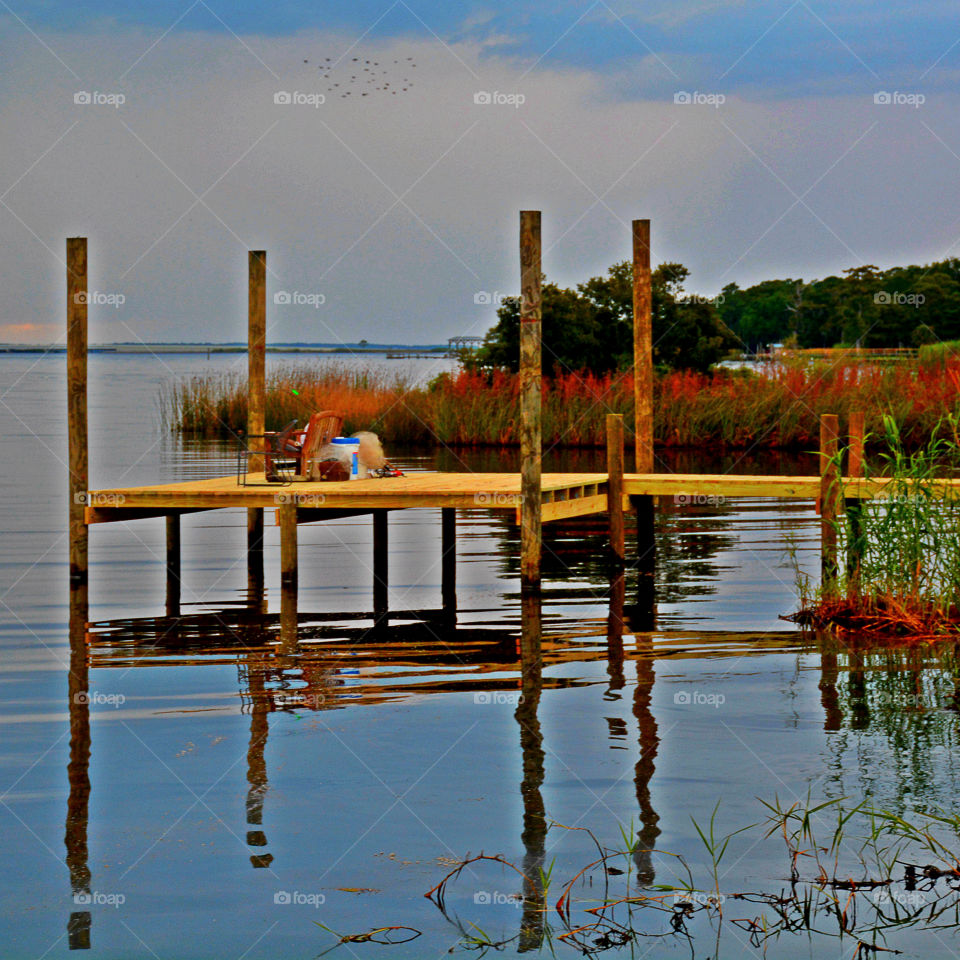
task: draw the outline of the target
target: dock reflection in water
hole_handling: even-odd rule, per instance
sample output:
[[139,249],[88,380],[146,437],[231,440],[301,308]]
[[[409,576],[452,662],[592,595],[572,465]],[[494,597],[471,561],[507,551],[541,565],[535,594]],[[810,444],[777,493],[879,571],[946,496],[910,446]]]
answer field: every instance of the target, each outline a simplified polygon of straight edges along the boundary
[[[270,725],[279,717],[306,716],[441,694],[505,692],[518,697],[514,716],[519,741],[521,818],[515,825],[526,879],[514,946],[519,952],[536,952],[549,942],[548,917],[540,870],[552,859],[548,809],[544,789],[552,755],[549,738],[564,731],[542,726],[543,693],[596,685],[611,709],[606,721],[610,748],[634,750],[632,794],[639,827],[632,860],[641,887],[672,879],[657,875],[660,831],[675,832],[687,813],[655,808],[658,763],[681,745],[686,732],[657,719],[653,705],[658,671],[675,683],[678,661],[727,659],[734,663],[773,653],[789,654],[818,672],[822,728],[828,734],[823,759],[833,794],[869,791],[871,772],[848,760],[860,734],[887,741],[885,755],[897,761],[905,740],[922,731],[908,765],[895,779],[901,800],[917,784],[932,789],[933,754],[957,740],[957,677],[950,651],[875,651],[868,653],[794,632],[720,633],[673,629],[670,616],[656,630],[652,611],[631,594],[631,571],[606,580],[606,616],[591,620],[557,613],[572,596],[597,590],[605,573],[593,550],[563,549],[557,542],[553,562],[574,566],[583,586],[568,590],[542,611],[539,598],[507,596],[508,610],[462,610],[460,622],[451,622],[449,609],[397,610],[378,620],[372,612],[300,613],[295,645],[281,645],[279,615],[263,613],[264,603],[246,601],[171,617],[132,618],[86,623],[86,596],[73,597],[69,691],[70,747],[65,843],[73,903],[67,927],[70,949],[91,949],[93,912],[82,907],[96,887],[88,854],[91,742],[89,671],[157,670],[226,665],[236,669],[236,688],[223,691],[207,713],[248,715],[244,823],[235,832],[246,840],[245,869],[270,871],[297,825],[285,816],[270,823]],[[680,573],[707,561],[723,544],[690,539],[662,557],[661,575],[669,579],[677,561],[675,582],[657,585],[661,601],[685,589]],[[925,718],[906,716],[899,707],[920,690],[931,708]],[[499,549],[508,556],[515,533],[504,523]],[[121,792],[124,785],[97,780],[96,791]],[[683,524],[666,513],[664,523]],[[613,707],[627,697],[625,712]],[[552,535],[562,541],[562,526]]]
[[[372,613],[301,613],[295,650],[281,645],[279,615],[262,614],[259,604],[244,603],[173,617],[153,617],[86,623],[84,597],[75,596],[71,634],[69,795],[66,822],[66,858],[74,901],[82,904],[93,886],[88,858],[87,834],[91,789],[90,777],[91,741],[89,671],[154,669],[231,664],[237,668],[236,706],[227,702],[213,710],[249,714],[244,834],[252,868],[269,868],[274,861],[269,841],[277,826],[268,832],[269,784],[267,749],[271,714],[297,715],[377,704],[412,696],[459,691],[508,691],[519,694],[515,716],[519,731],[522,776],[520,787],[523,815],[518,831],[524,851],[523,872],[535,881],[525,895],[519,938],[521,950],[532,950],[543,941],[545,917],[542,889],[536,888],[546,851],[547,817],[543,795],[545,749],[538,711],[543,690],[594,684],[598,681],[549,673],[552,667],[606,660],[607,698],[619,699],[628,685],[626,670],[635,663],[636,677],[632,708],[640,754],[634,777],[641,832],[635,858],[642,882],[654,883],[653,853],[659,829],[650,789],[660,739],[651,707],[655,657],[683,655],[665,636],[637,635],[634,647],[625,650],[624,633],[633,631],[622,573],[609,583],[609,611],[605,620],[570,622],[553,614],[543,623],[539,596],[521,598],[521,616],[512,621],[498,612],[489,623],[475,610],[470,625],[451,623],[446,610],[391,611],[389,622],[375,622]],[[91,912],[77,909],[68,920],[70,949],[91,947]],[[716,638],[736,656],[756,652],[756,636]],[[759,648],[797,649],[798,635],[787,632],[781,636],[763,635]],[[622,730],[611,728],[611,743],[624,736]],[[118,784],[98,783],[99,790],[115,790]],[[649,624],[649,610],[641,618]]]

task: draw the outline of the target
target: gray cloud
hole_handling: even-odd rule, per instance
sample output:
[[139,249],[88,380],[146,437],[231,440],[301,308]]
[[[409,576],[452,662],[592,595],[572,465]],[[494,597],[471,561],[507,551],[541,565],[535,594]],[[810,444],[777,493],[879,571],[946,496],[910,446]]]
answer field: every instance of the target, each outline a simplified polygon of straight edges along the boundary
[[[401,96],[327,100],[321,107],[273,103],[276,92],[326,93],[317,62],[343,53],[352,41],[316,33],[280,38],[172,34],[162,40],[132,29],[91,36],[43,35],[58,59],[21,29],[7,25],[4,46],[13,51],[0,82],[0,123],[8,134],[0,168],[0,245],[7,267],[0,339],[49,340],[59,337],[63,314],[62,239],[73,234],[91,238],[91,288],[125,296],[122,307],[100,306],[90,314],[92,340],[242,339],[244,335],[246,249],[267,248],[271,290],[323,295],[323,305],[270,306],[271,340],[437,341],[458,333],[482,333],[494,320],[492,309],[474,306],[474,292],[513,292],[517,284],[517,210],[544,210],[545,268],[551,279],[574,284],[629,254],[629,219],[643,215],[654,219],[655,260],[680,260],[692,268],[692,288],[709,293],[728,281],[751,282],[771,276],[821,276],[867,260],[881,265],[937,258],[956,252],[957,215],[943,200],[960,167],[960,142],[949,122],[956,98],[932,94],[921,108],[874,105],[872,95],[750,102],[728,93],[722,106],[675,105],[671,91],[655,99],[611,98],[608,78],[572,69],[527,68],[488,56],[479,44],[399,41],[361,44],[347,55],[380,60],[415,58],[415,85]],[[77,90],[124,94],[123,106],[73,104]],[[474,103],[480,92],[524,96],[522,105]]]

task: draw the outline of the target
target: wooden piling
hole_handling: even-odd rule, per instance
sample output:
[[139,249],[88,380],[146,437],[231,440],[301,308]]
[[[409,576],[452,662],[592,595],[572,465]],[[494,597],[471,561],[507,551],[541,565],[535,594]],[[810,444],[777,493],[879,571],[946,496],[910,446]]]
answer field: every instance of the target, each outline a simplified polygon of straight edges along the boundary
[[[250,251],[248,255],[248,411],[247,416],[248,448],[262,451],[264,447],[262,435],[265,430],[265,352],[266,330],[266,251]],[[252,457],[248,466],[249,472],[256,472],[263,469],[263,458]]]
[[539,589],[542,542],[541,519],[541,228],[541,211],[520,211],[521,302],[520,319],[521,446],[521,582],[528,589]]
[[456,600],[456,510],[452,508],[441,508],[441,587],[442,609],[447,619],[456,619]]
[[68,448],[69,534],[69,573],[71,587],[86,586],[88,577],[88,531],[85,519],[89,481],[88,470],[87,360],[88,338],[88,267],[86,238],[68,238],[66,242],[67,405]]
[[[862,518],[863,504],[859,498],[848,498],[844,502],[848,523],[848,537],[846,562],[848,595],[852,598],[859,594],[860,573],[863,551],[863,529]],[[848,430],[848,447],[847,476],[851,478],[862,478],[864,474],[864,413],[860,411],[852,411],[849,417]]]
[[388,535],[388,513],[386,509],[374,509],[373,514],[373,595],[374,617],[375,623],[379,625],[386,623],[389,608],[388,597],[388,560],[389,556]]
[[[261,435],[265,432],[265,353],[266,331],[266,251],[248,251],[248,387],[247,442],[248,449],[263,451],[265,445]],[[247,508],[247,523],[248,602],[250,606],[261,609],[265,608],[263,561],[263,540],[264,518],[262,508]],[[251,456],[246,467],[251,473],[264,470],[263,457]]]
[[[650,219],[641,219],[632,221],[632,288],[633,300],[634,394],[635,408],[634,431],[635,467],[637,473],[654,473],[653,417],[652,277],[651,268]],[[653,630],[655,619],[655,509],[653,496],[631,496],[631,505],[636,517],[636,537],[637,601],[633,615],[638,629]]]
[[607,503],[609,523],[610,550],[615,560],[621,563],[625,560],[625,537],[623,503],[624,441],[623,416],[618,414],[608,414],[606,418],[607,468],[608,477],[607,486]]
[[297,507],[293,497],[288,497],[279,507],[281,551],[281,645],[286,651],[296,645],[298,628],[298,557],[297,534]]
[[181,532],[179,515],[167,515],[166,520],[166,615],[170,617],[179,616],[180,612],[181,590]]
[[650,234],[650,220],[644,219],[632,222],[633,264],[634,394],[635,404],[635,460],[637,473],[652,473],[654,469],[653,444],[653,369],[652,346],[652,292]]
[[835,595],[838,569],[837,554],[837,526],[842,490],[838,457],[838,416],[824,413],[820,418],[820,464],[821,484],[820,488],[821,562],[822,591],[824,598]]

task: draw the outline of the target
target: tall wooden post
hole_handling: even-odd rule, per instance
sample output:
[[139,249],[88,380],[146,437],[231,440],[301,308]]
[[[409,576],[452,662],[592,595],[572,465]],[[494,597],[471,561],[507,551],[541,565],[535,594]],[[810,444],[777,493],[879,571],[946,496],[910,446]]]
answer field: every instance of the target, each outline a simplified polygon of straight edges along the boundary
[[[249,449],[262,451],[265,445],[261,435],[265,433],[265,355],[266,333],[266,251],[250,251],[248,255],[248,381],[247,444]],[[248,605],[265,610],[263,559],[264,517],[262,508],[247,508],[247,519]],[[251,472],[258,472],[264,469],[263,457],[252,456],[246,467]]]
[[456,510],[452,508],[441,508],[441,587],[442,609],[446,620],[455,620],[457,607],[456,598]]
[[[70,662],[68,685],[70,728],[69,791],[65,833],[66,859],[73,895],[89,895],[91,887],[87,835],[90,788],[90,736],[87,627],[88,623],[88,530],[84,517],[89,483],[88,468],[87,360],[88,340],[88,267],[86,238],[67,238],[66,244],[67,405],[68,457],[69,608]],[[90,944],[91,913],[88,909],[71,913],[68,924],[68,941],[70,949],[88,949]]]
[[181,539],[180,516],[176,514],[166,516],[166,616],[171,617],[178,616],[180,612],[181,588]]
[[[859,593],[860,573],[863,551],[862,498],[847,498],[844,502],[848,523],[848,535],[846,565],[847,575],[848,596],[854,597]],[[849,414],[847,475],[852,479],[858,479],[864,477],[864,412],[854,411]]]
[[632,228],[633,254],[634,383],[635,417],[635,457],[637,473],[652,473],[654,469],[653,446],[653,373],[652,350],[652,295],[650,233],[650,220],[633,220]]
[[297,537],[297,506],[294,497],[290,496],[279,507],[281,550],[281,646],[286,653],[296,646],[298,627],[298,560]]
[[541,211],[520,211],[521,302],[520,323],[521,441],[521,582],[523,587],[536,590],[540,589],[541,538]]
[[607,414],[606,419],[607,465],[608,480],[607,485],[607,501],[609,521],[610,552],[616,560],[622,563],[625,558],[625,537],[623,503],[624,441],[623,416],[618,414]]
[[[650,220],[642,219],[632,222],[632,260],[634,365],[633,369],[635,413],[634,426],[635,468],[637,473],[654,473],[653,436],[653,377],[651,253]],[[636,515],[637,602],[634,616],[636,629],[653,629],[655,617],[655,567],[656,563],[654,498],[650,496],[633,496],[630,501]]]
[[839,429],[837,415],[823,414],[820,418],[820,468],[821,476],[820,499],[821,527],[821,562],[822,592],[824,597],[835,596],[838,567],[837,558],[837,521],[839,513],[839,502],[842,495],[840,471],[837,454]]
[[69,541],[69,572],[71,589],[86,588],[88,577],[88,531],[85,519],[85,510],[89,481],[88,468],[87,360],[88,338],[87,238],[69,238],[66,242],[67,401],[69,506],[68,511]]
[[386,509],[374,509],[373,514],[373,595],[374,617],[375,624],[382,625],[386,623],[389,611],[388,590],[388,561],[389,557],[388,536],[388,514]]

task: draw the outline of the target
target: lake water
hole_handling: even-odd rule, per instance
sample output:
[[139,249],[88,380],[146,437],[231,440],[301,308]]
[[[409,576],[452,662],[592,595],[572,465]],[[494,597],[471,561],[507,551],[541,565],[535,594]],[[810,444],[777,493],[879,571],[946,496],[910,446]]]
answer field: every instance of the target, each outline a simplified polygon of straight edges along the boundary
[[[779,618],[797,608],[794,564],[811,574],[818,568],[818,526],[812,503],[744,499],[659,505],[656,616],[652,623],[630,569],[624,582],[609,579],[603,517],[545,527],[542,674],[520,667],[519,532],[510,519],[478,510],[457,513],[457,622],[441,612],[439,512],[414,509],[390,514],[390,624],[372,629],[371,520],[362,517],[300,527],[300,650],[278,649],[279,535],[267,518],[265,617],[248,605],[243,511],[221,511],[184,516],[182,612],[177,620],[164,619],[164,521],[146,520],[91,528],[89,643],[71,650],[68,629],[64,357],[0,355],[2,566],[0,597],[0,814],[8,860],[0,873],[2,954],[34,960],[86,949],[94,957],[230,958],[395,957],[548,955],[853,957],[859,942],[823,906],[806,925],[796,920],[810,884],[790,889],[791,858],[782,839],[757,826],[733,836],[716,868],[697,832],[714,816],[717,837],[765,819],[767,803],[863,802],[915,819],[955,804],[958,690],[952,650],[861,652],[804,635]],[[158,428],[160,386],[188,373],[243,367],[243,357],[90,357],[91,488],[227,474],[235,467],[229,448],[181,442]],[[936,876],[912,885],[895,866],[896,885],[856,894],[856,935],[916,957],[956,957],[956,898]],[[815,473],[813,458],[750,454],[664,454],[660,470]],[[403,469],[515,470],[515,453],[396,450],[385,437],[388,452]],[[861,866],[852,818],[845,838],[819,858],[840,879],[878,877]],[[838,818],[829,806],[811,820],[817,840],[800,843],[800,881],[816,876],[815,846],[829,847]],[[602,470],[602,451],[549,451],[546,469]],[[74,703],[67,680],[70,669],[87,673],[89,703]],[[485,853],[441,888],[440,905],[424,896],[468,856]],[[697,891],[683,899],[655,885],[677,886],[687,864]],[[409,371],[419,378],[446,367],[445,361],[421,361]],[[847,888],[826,888],[854,924]],[[883,934],[868,932],[880,913],[897,917]],[[630,895],[601,919],[587,911]],[[571,880],[569,916],[554,908]],[[633,853],[599,861],[598,845]],[[945,825],[947,840],[960,849],[954,825]]]

